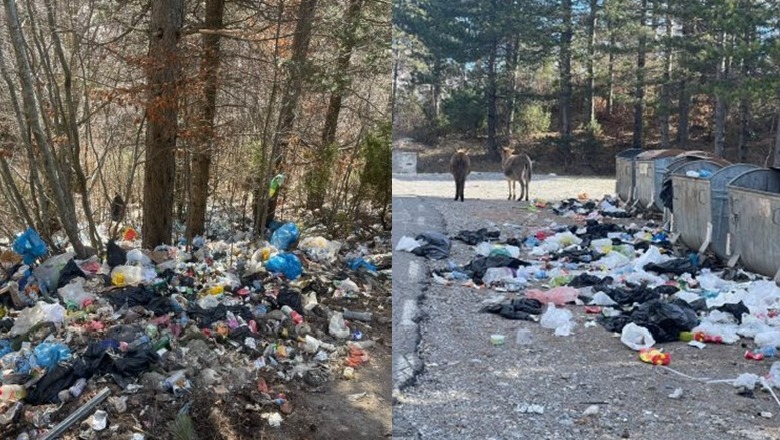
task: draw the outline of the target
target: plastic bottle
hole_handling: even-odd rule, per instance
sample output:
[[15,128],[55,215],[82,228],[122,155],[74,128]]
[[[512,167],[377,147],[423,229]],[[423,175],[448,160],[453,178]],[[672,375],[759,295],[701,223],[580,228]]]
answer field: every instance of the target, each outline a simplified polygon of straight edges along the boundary
[[301,324],[303,321],[303,317],[289,306],[285,305],[281,309],[285,314],[286,315],[291,318],[296,325]]
[[20,385],[15,385],[8,384],[0,386],[0,400],[5,401],[18,401],[24,399],[26,396],[26,390],[24,386]]
[[352,320],[356,320],[368,322],[372,320],[372,312],[360,312],[345,310],[343,314],[344,319]]
[[186,380],[185,376],[186,370],[181,370],[174,373],[163,381],[163,386],[167,389],[173,389],[174,385],[181,381]]
[[74,385],[69,388],[69,390],[70,394],[74,397],[79,397],[83,392],[85,388],[87,382],[85,378],[81,378],[77,380],[77,381]]
[[128,344],[128,351],[132,351],[132,350],[148,348],[151,341],[149,337],[145,334]]

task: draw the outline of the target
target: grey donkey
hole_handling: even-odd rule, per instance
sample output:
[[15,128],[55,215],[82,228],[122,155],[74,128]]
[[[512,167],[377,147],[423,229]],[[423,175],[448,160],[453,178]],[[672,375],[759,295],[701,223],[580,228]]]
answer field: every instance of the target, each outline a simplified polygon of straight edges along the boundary
[[509,189],[509,195],[508,200],[516,199],[515,182],[520,182],[521,189],[521,193],[517,200],[529,200],[530,182],[532,175],[532,160],[526,153],[515,154],[513,149],[505,147],[501,151],[503,173],[506,177]]
[[470,159],[468,155],[468,149],[458,149],[453,155],[450,164],[450,172],[453,174],[456,186],[456,190],[455,201],[464,201],[464,189],[466,178],[470,172]]

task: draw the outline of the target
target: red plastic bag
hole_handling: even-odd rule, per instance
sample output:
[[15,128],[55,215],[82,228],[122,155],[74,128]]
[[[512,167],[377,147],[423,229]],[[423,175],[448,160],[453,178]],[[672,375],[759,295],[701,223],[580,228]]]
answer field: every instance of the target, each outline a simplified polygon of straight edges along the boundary
[[573,302],[576,300],[579,295],[579,290],[571,287],[561,286],[562,287],[557,287],[547,291],[543,291],[536,289],[526,290],[525,297],[535,299],[546,304],[552,303],[556,305],[562,305]]

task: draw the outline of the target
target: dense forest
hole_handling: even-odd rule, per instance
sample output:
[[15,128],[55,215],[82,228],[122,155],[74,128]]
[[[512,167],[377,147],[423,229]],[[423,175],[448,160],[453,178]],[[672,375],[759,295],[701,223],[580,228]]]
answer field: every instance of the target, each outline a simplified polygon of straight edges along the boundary
[[349,233],[349,226],[362,217],[377,218],[390,202],[390,136],[391,46],[390,1],[380,0],[285,0],[125,1],[5,0],[0,15],[0,144],[0,232],[10,238],[28,226],[35,228],[54,251],[70,245],[80,257],[101,250],[120,224],[138,228],[145,248],[208,234],[210,222],[217,214],[232,219],[228,227],[245,227],[259,234],[282,209],[289,218],[307,210],[331,230]]
[[610,142],[613,148],[661,148],[704,149],[733,161],[752,160],[780,167],[780,46],[777,33],[780,10],[776,1],[740,0],[560,0],[494,0],[486,1],[402,0],[394,3],[394,65],[393,84],[396,136],[409,136],[434,146],[442,136],[482,137],[487,154],[497,159],[500,146],[538,134],[546,136],[549,148],[564,161],[576,160],[573,149],[586,156]]

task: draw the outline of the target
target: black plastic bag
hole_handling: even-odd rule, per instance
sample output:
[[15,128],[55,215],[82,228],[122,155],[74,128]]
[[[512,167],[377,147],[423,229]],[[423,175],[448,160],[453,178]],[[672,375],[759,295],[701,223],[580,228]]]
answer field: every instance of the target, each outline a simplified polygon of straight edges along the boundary
[[586,273],[582,273],[571,280],[568,284],[568,286],[578,288],[601,285],[608,285],[613,283],[613,278],[608,276],[604,278],[600,278],[596,276]]
[[515,269],[521,266],[529,266],[530,263],[511,257],[504,255],[491,255],[493,256],[482,257],[478,257],[467,264],[464,268],[464,270],[472,274],[472,279],[477,283],[482,284],[482,280],[488,268],[499,267],[507,267]]
[[303,316],[304,312],[302,301],[300,293],[290,289],[283,288],[280,292],[277,297],[277,302],[280,307],[287,305]]
[[451,246],[450,240],[443,234],[436,232],[426,232],[417,236],[415,239],[424,241],[426,243],[412,250],[412,253],[418,256],[424,256],[430,259],[444,259],[448,257]]
[[500,235],[500,231],[487,231],[487,228],[482,228],[476,231],[462,230],[454,238],[455,240],[459,240],[469,245],[476,245],[481,242],[485,242],[498,239]]
[[113,240],[109,240],[107,244],[107,262],[110,268],[125,264],[127,260],[127,252],[116,244]]
[[533,315],[538,315],[542,313],[542,303],[538,300],[527,298],[517,298],[507,302],[495,304],[483,307],[479,312],[497,314],[507,319],[516,320],[534,320]]
[[85,277],[85,274],[75,262],[72,258],[65,266],[62,271],[58,283],[57,288],[60,288],[66,285],[72,280],[79,277]]
[[698,318],[695,311],[685,301],[679,300],[672,303],[668,303],[658,300],[654,300],[640,305],[632,312],[630,317],[632,322],[636,324],[647,328],[657,342],[670,342],[679,340],[679,333],[685,331],[689,331],[698,325]]
[[679,276],[688,273],[695,276],[698,272],[698,268],[687,258],[676,258],[659,264],[653,263],[649,263],[644,266],[644,270],[649,271],[656,272],[660,274],[673,274]]

